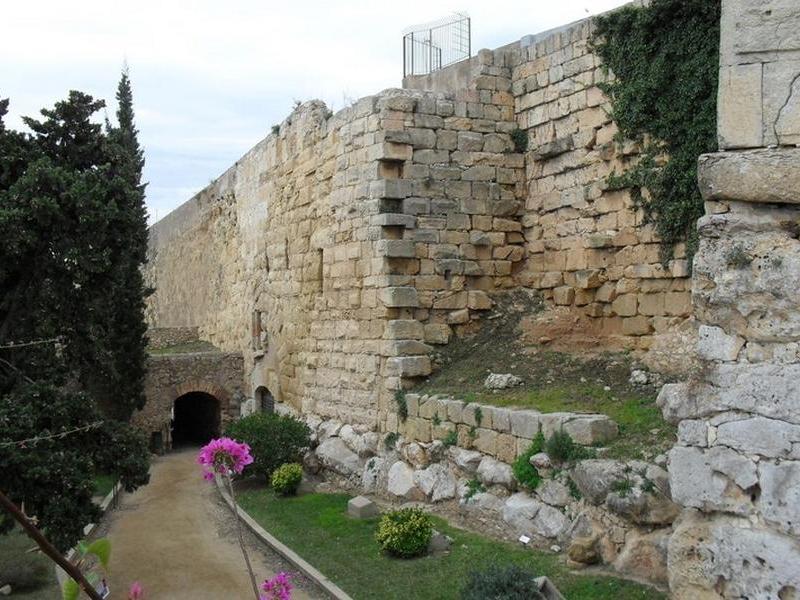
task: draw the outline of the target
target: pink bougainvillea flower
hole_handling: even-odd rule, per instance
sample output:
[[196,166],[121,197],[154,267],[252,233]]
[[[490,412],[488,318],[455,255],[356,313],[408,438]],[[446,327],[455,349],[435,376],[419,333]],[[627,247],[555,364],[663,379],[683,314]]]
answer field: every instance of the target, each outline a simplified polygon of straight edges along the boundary
[[144,592],[142,586],[137,582],[133,582],[130,587],[128,595],[128,600],[143,600],[144,596]]
[[204,479],[213,480],[215,472],[224,475],[240,474],[246,466],[254,462],[248,444],[239,442],[230,438],[224,437],[211,441],[200,450],[197,461],[204,468]]
[[261,588],[267,594],[261,596],[261,600],[291,600],[291,591],[293,587],[290,582],[291,578],[291,574],[284,572],[280,572],[272,578],[263,582]]

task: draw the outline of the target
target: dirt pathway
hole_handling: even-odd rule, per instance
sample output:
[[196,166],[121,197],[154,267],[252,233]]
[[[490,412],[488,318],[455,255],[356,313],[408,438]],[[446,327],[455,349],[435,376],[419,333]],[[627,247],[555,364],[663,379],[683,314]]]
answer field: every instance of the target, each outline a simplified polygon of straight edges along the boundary
[[[133,493],[124,495],[119,508],[112,512],[104,528],[112,544],[109,582],[115,598],[125,599],[130,582],[139,581],[145,589],[147,600],[240,600],[253,599],[253,593],[238,544],[233,514],[221,501],[214,485],[203,480],[199,466],[195,463],[196,449],[167,455],[153,462],[150,484]],[[247,541],[253,566],[259,582],[281,570],[292,572],[291,568],[248,533]],[[324,598],[309,582],[300,581],[301,589],[295,589],[292,599]]]

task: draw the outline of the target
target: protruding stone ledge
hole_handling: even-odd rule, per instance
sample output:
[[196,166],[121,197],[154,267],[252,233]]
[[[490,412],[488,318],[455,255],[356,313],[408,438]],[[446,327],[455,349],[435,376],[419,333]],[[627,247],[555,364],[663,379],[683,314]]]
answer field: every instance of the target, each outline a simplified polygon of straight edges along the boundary
[[783,147],[779,148],[717,153],[704,155],[699,158],[698,182],[704,201],[733,200],[758,203],[800,204],[800,148]]

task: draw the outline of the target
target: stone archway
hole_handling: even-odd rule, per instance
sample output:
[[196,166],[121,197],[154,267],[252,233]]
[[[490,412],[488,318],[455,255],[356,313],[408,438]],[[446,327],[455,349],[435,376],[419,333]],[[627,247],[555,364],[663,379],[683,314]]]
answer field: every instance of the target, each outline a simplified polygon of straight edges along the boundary
[[171,426],[171,437],[173,448],[191,445],[204,445],[211,439],[220,435],[221,423],[221,402],[214,395],[201,391],[193,391],[181,395],[176,398],[173,404]]

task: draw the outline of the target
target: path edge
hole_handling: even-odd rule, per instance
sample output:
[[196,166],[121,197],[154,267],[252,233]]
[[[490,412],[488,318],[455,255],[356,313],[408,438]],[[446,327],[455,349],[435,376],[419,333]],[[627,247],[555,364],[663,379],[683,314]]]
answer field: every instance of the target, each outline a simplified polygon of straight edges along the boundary
[[[303,573],[307,577],[313,581],[329,595],[337,600],[354,600],[321,572],[301,557],[294,551],[269,533],[248,514],[241,506],[237,504],[237,509],[242,520],[251,532],[264,543]],[[221,496],[231,510],[235,509],[233,500],[221,484],[219,477],[215,477],[215,484]]]
[[[101,502],[99,506],[101,511],[101,517],[107,513],[111,504],[122,490],[122,483],[118,480]],[[64,582],[68,576],[60,566],[54,565],[55,574],[59,588],[63,588]],[[83,540],[92,535],[98,527],[101,519],[98,519],[98,522],[90,523],[86,525],[83,531]],[[71,562],[75,554],[77,548],[73,547],[66,553],[65,558]]]

